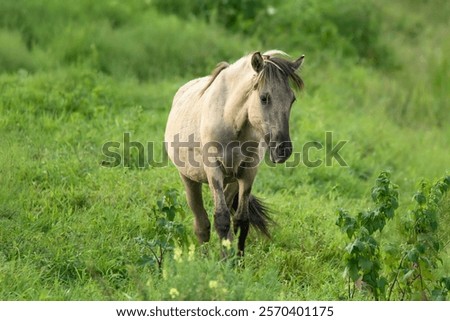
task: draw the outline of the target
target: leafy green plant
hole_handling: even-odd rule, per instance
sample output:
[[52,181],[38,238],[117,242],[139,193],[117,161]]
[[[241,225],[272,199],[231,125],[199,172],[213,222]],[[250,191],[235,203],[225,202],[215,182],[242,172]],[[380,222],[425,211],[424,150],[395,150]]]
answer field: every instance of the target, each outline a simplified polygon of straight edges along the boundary
[[150,240],[143,237],[136,238],[136,241],[143,246],[143,252],[150,252],[141,258],[141,263],[144,264],[156,265],[159,271],[162,271],[163,262],[165,256],[168,252],[173,251],[176,246],[182,247],[188,244],[189,240],[184,225],[174,220],[178,216],[184,217],[185,212],[178,200],[179,194],[177,190],[173,189],[168,189],[161,198],[157,201],[150,214],[150,218],[153,222],[149,234],[153,236]]
[[450,176],[446,176],[433,185],[424,181],[421,183],[420,190],[414,194],[413,199],[416,203],[415,208],[409,212],[408,220],[403,225],[404,229],[403,232],[407,239],[397,273],[392,283],[388,298],[390,298],[394,287],[397,283],[397,291],[401,300],[407,297],[414,299],[445,299],[450,288],[449,278],[440,276],[433,272],[438,268],[439,263],[442,263],[441,252],[443,246],[439,233],[438,235],[439,222],[440,204],[449,188],[450,184]]
[[[415,194],[413,198],[417,204],[415,208],[409,212],[408,221],[403,224],[403,233],[406,237],[406,241],[391,245],[391,249],[386,249],[381,246],[379,238],[374,235],[377,231],[381,232],[388,221],[394,217],[395,210],[399,207],[397,186],[391,183],[389,173],[384,171],[379,175],[371,195],[376,207],[371,210],[361,212],[355,217],[350,215],[347,211],[339,209],[336,223],[347,236],[349,240],[344,252],[345,274],[348,279],[348,297],[353,298],[356,289],[368,289],[373,296],[375,300],[386,299],[424,299],[445,299],[450,288],[449,278],[435,272],[442,260],[440,254],[442,243],[438,233],[440,204],[450,185],[450,176],[445,177],[432,186],[427,183],[422,182],[420,191]],[[392,271],[389,275],[386,271]]]
[[[373,235],[377,231],[381,232],[385,226],[388,220],[392,219],[398,206],[398,194],[396,185],[391,184],[390,179],[390,174],[387,172],[382,172],[377,179],[375,187],[373,187],[371,196],[376,205],[375,209],[360,212],[355,219],[349,213],[344,210],[339,210],[339,216],[336,224],[346,233],[351,242],[346,246],[346,252],[344,258],[346,265],[346,273],[349,279],[349,297],[352,297],[356,287],[367,286],[370,290],[377,301],[382,295],[384,296],[387,280],[380,275],[382,264],[380,257],[380,248],[379,243]],[[350,281],[353,281],[353,291],[350,290]]]

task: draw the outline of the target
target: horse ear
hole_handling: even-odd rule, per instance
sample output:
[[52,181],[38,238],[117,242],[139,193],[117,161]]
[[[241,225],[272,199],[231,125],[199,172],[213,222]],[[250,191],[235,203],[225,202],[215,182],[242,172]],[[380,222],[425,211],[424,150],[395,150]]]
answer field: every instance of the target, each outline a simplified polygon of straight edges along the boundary
[[294,69],[297,70],[301,67],[304,61],[305,55],[301,55],[295,62],[294,60]]
[[251,64],[254,70],[258,73],[262,70],[264,66],[264,62],[263,58],[260,53],[261,52],[255,52],[252,56],[251,60]]

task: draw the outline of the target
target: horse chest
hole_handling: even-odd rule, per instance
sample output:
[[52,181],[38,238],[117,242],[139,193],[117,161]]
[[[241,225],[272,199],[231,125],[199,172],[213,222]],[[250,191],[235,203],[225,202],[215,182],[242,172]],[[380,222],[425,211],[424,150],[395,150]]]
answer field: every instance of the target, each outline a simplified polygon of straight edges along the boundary
[[222,171],[225,175],[227,177],[231,179],[239,177],[239,174],[242,168],[249,167],[257,167],[264,152],[260,147],[258,142],[252,141],[230,141],[225,149],[224,157],[221,160],[221,165]]

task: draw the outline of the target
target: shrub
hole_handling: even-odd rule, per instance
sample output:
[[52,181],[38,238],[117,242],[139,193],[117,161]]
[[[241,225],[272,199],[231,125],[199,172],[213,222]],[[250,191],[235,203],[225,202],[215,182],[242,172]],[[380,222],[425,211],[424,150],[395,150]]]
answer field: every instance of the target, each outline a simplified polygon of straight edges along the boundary
[[388,172],[382,172],[379,176],[375,186],[372,190],[372,199],[377,206],[372,210],[360,212],[356,217],[352,216],[345,210],[339,210],[336,223],[348,237],[350,241],[345,248],[344,258],[345,264],[345,274],[348,278],[348,297],[352,298],[356,289],[368,290],[376,300],[383,299],[403,299],[441,300],[445,299],[450,288],[449,276],[437,272],[438,265],[442,262],[441,256],[442,244],[441,237],[438,233],[440,208],[441,202],[450,186],[450,176],[446,176],[433,185],[423,182],[420,190],[413,197],[417,204],[415,208],[408,213],[406,222],[402,223],[405,241],[383,248],[374,233],[382,231],[388,221],[394,217],[394,213],[398,206],[398,196],[397,187],[390,182],[390,176]]

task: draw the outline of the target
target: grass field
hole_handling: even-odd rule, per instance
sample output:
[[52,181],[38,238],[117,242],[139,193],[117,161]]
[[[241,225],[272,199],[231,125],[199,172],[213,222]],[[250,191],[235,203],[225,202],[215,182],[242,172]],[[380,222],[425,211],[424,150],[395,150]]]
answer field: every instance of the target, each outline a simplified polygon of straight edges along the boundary
[[[450,161],[448,149],[450,145],[449,106],[450,80],[448,19],[450,7],[447,1],[366,1],[356,5],[351,1],[285,1],[281,4],[246,1],[226,7],[203,2],[151,1],[80,1],[76,2],[8,0],[0,3],[0,251],[0,300],[347,300],[348,296],[343,257],[348,240],[335,223],[341,207],[354,214],[373,206],[369,194],[380,171],[390,170],[392,182],[398,185],[400,205],[392,221],[376,236],[384,248],[406,244],[401,231],[414,205],[412,199],[422,180],[434,182],[448,173]],[[192,216],[186,204],[183,188],[174,165],[138,167],[138,149],[131,149],[129,158],[116,167],[107,166],[109,160],[101,151],[106,142],[121,142],[118,151],[125,155],[123,141],[125,133],[145,146],[153,141],[155,161],[163,159],[162,139],[173,94],[186,81],[209,73],[220,60],[233,61],[252,50],[281,49],[294,56],[304,53],[307,59],[301,73],[307,88],[298,97],[291,116],[291,135],[296,152],[309,141],[325,142],[325,132],[332,132],[334,141],[347,141],[340,154],[349,166],[323,165],[313,168],[301,164],[293,168],[263,165],[254,186],[254,193],[264,199],[274,211],[275,225],[271,241],[251,232],[243,270],[219,260],[217,235],[213,234],[208,257],[201,255],[192,230]],[[450,275],[450,200],[448,193],[439,205],[437,234],[440,261],[430,270],[430,283]],[[174,250],[168,243],[159,269],[152,252],[159,236],[177,241],[168,231],[186,236]],[[160,228],[161,202],[171,205],[177,214],[175,220]],[[370,290],[360,289],[352,298],[371,301]],[[324,159],[324,150],[319,150],[311,156]],[[212,212],[212,201],[206,196],[207,209]],[[404,297],[417,300],[417,292]],[[435,282],[424,291],[431,294]],[[383,274],[393,273],[385,266]]]

